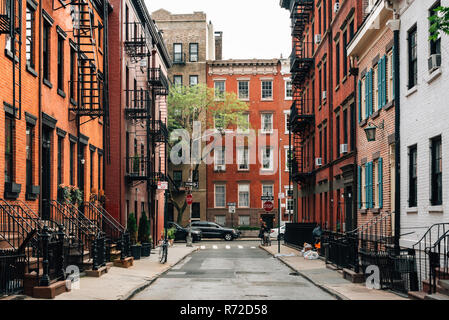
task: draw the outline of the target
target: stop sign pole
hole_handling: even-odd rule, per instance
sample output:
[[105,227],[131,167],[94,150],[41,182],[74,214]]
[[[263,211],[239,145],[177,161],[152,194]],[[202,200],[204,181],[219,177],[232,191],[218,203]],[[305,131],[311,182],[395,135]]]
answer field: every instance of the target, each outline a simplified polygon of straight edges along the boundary
[[192,209],[193,197],[191,193],[190,193],[186,195],[186,201],[187,203],[190,207],[190,212],[189,225],[189,229],[187,237],[186,245],[187,247],[191,247],[192,245],[191,225],[192,213]]

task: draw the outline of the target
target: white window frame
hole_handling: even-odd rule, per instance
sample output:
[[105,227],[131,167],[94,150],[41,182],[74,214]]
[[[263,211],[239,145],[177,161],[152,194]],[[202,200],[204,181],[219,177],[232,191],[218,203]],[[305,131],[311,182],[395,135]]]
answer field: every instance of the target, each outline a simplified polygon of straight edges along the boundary
[[[264,147],[261,151],[262,151],[262,155],[261,159],[262,161],[261,165],[262,165],[261,169],[264,171],[273,171],[274,163],[274,151],[273,147],[267,146],[268,147]],[[269,161],[270,159],[270,164],[269,168],[264,168],[264,165],[265,153],[268,148],[270,150],[270,154]]]
[[[242,147],[238,147],[237,150],[237,170],[240,171],[249,171],[249,147],[244,146]],[[244,150],[246,149],[247,151],[247,168],[240,168],[241,162],[240,164],[240,160],[242,157],[241,155],[243,151]]]
[[[214,207],[217,208],[225,208],[226,206],[226,185],[224,184],[215,184],[214,187]],[[224,189],[224,205],[222,206],[217,206],[217,187],[223,187]]]
[[[289,171],[288,166],[288,153],[290,150],[289,145],[285,145],[287,146],[284,146],[285,164],[285,171],[287,172]],[[293,147],[291,151],[293,154]]]
[[[285,100],[292,100],[293,98],[293,88],[292,81],[289,79],[284,81],[285,91]],[[292,95],[290,96],[287,95],[288,89],[288,83],[290,83],[291,87],[291,91]]]
[[[261,82],[261,100],[266,101],[266,100],[271,101],[273,100],[273,80],[271,79],[262,79]],[[270,97],[263,97],[263,86],[265,82],[270,82],[271,84],[271,93]]]
[[288,125],[288,123],[291,111],[289,110],[284,110],[284,124],[285,130],[284,134],[289,134]]
[[[244,184],[238,184],[238,207],[241,208],[249,208],[250,206],[250,185],[246,183]],[[246,206],[245,205],[241,205],[241,193],[244,193],[242,192],[247,192],[248,196],[248,202]],[[246,190],[240,190],[244,187],[248,189]]]
[[387,77],[388,81],[387,88],[387,102],[389,102],[393,100],[393,66],[392,62],[393,56],[393,50],[390,50],[387,54]]
[[[217,170],[217,166],[219,165],[224,167],[224,170],[226,170],[226,150],[224,146],[222,146],[220,150],[220,148],[215,148],[214,151],[214,168],[215,172]],[[220,159],[219,157],[220,154]]]
[[[273,113],[265,112],[263,113],[261,113],[261,132],[264,134],[271,134],[273,133],[274,123],[274,115]],[[271,116],[271,128],[270,130],[266,130],[265,127],[265,122],[264,122],[266,114]]]
[[[251,224],[250,221],[250,216],[248,215],[239,215],[239,226],[249,226]],[[243,218],[248,219],[248,223],[242,224],[240,219]]]
[[[248,80],[238,80],[237,87],[237,89],[238,99],[244,101],[249,101],[250,99],[250,81]],[[247,83],[248,89],[247,87],[248,95],[246,98],[242,98],[240,95],[240,83],[244,83],[243,82]]]
[[[224,96],[226,91],[226,80],[220,80],[216,79],[218,80],[214,80],[214,85],[215,95],[214,99],[217,101],[219,101],[224,100]],[[217,91],[217,83],[223,83],[223,91],[222,96],[219,95],[222,93],[218,92]]]
[[[198,85],[199,81],[199,76],[197,75],[189,75],[189,85],[191,86]],[[192,79],[195,79],[196,77],[196,83],[192,84]]]
[[[272,183],[262,183],[262,196],[266,196],[267,195],[265,192],[264,194],[264,187],[271,187],[271,193],[272,194],[267,194],[272,196],[274,197],[274,184]],[[261,208],[263,208],[263,205],[265,201],[261,201]]]

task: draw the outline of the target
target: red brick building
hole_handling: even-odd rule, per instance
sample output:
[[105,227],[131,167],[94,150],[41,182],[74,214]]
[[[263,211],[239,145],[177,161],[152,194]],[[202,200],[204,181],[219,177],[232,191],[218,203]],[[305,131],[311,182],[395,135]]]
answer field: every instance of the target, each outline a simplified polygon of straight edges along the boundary
[[356,228],[356,188],[355,89],[355,81],[347,55],[346,46],[354,35],[363,19],[361,1],[315,1],[281,0],[280,6],[291,11],[293,50],[290,58],[294,95],[291,116],[292,145],[294,157],[292,167],[292,178],[295,182],[294,195],[298,210],[295,216],[298,222],[316,222],[326,229],[348,231]]
[[158,190],[158,181],[166,181],[166,144],[168,134],[166,126],[167,119],[166,98],[168,87],[167,70],[172,64],[161,35],[149,14],[143,0],[131,0],[127,1],[113,0],[114,11],[110,16],[109,48],[110,62],[110,115],[112,126],[110,130],[111,148],[111,160],[106,167],[106,210],[126,227],[128,215],[134,213],[138,222],[143,212],[149,215],[153,240],[157,241],[160,237],[164,221],[164,190]]
[[[227,146],[223,151],[215,150],[212,155],[215,163],[207,165],[207,219],[228,226],[240,226],[244,225],[259,226],[261,218],[266,219],[270,225],[273,220],[277,221],[278,195],[280,191],[286,194],[289,189],[289,173],[287,159],[289,135],[287,125],[292,98],[291,83],[288,62],[284,60],[273,59],[271,60],[231,60],[209,61],[207,67],[207,83],[209,87],[215,88],[216,93],[221,91],[234,92],[241,101],[247,102],[249,106],[248,121],[250,130],[254,135],[250,134],[241,128],[227,128],[223,142],[227,139],[233,142],[232,147]],[[264,211],[261,196],[268,194],[274,196],[274,210],[268,214]],[[282,201],[282,210],[281,221],[289,221],[289,215],[293,210],[291,199],[286,207],[285,197]],[[228,203],[236,202],[236,209],[234,214],[229,213]],[[279,191],[279,173],[281,179]],[[280,150],[280,166],[278,163]]]

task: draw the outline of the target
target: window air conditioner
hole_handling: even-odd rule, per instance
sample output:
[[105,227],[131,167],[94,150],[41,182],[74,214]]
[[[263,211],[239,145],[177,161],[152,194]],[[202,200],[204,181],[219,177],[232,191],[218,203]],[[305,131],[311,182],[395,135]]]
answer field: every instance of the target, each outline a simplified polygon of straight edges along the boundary
[[441,54],[434,54],[430,56],[428,60],[428,68],[430,72],[431,72],[437,69],[441,66]]
[[343,154],[348,152],[348,144],[340,144],[340,154]]
[[322,158],[315,158],[315,165],[317,166],[321,166],[322,164]]
[[322,91],[322,100],[325,100],[327,97],[327,91]]
[[315,34],[315,39],[314,37],[315,43],[316,44],[320,44],[321,42],[321,34]]
[[225,171],[225,166],[223,165],[217,165],[216,167],[216,171]]

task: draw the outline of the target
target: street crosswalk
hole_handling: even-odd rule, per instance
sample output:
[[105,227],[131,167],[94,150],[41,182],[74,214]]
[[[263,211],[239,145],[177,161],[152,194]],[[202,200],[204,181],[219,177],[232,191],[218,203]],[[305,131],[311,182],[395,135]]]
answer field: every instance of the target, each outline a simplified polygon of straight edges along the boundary
[[201,250],[210,249],[216,250],[220,249],[224,249],[228,250],[233,249],[249,249],[256,249],[257,247],[258,246],[250,245],[245,246],[241,245],[203,245],[199,246]]

